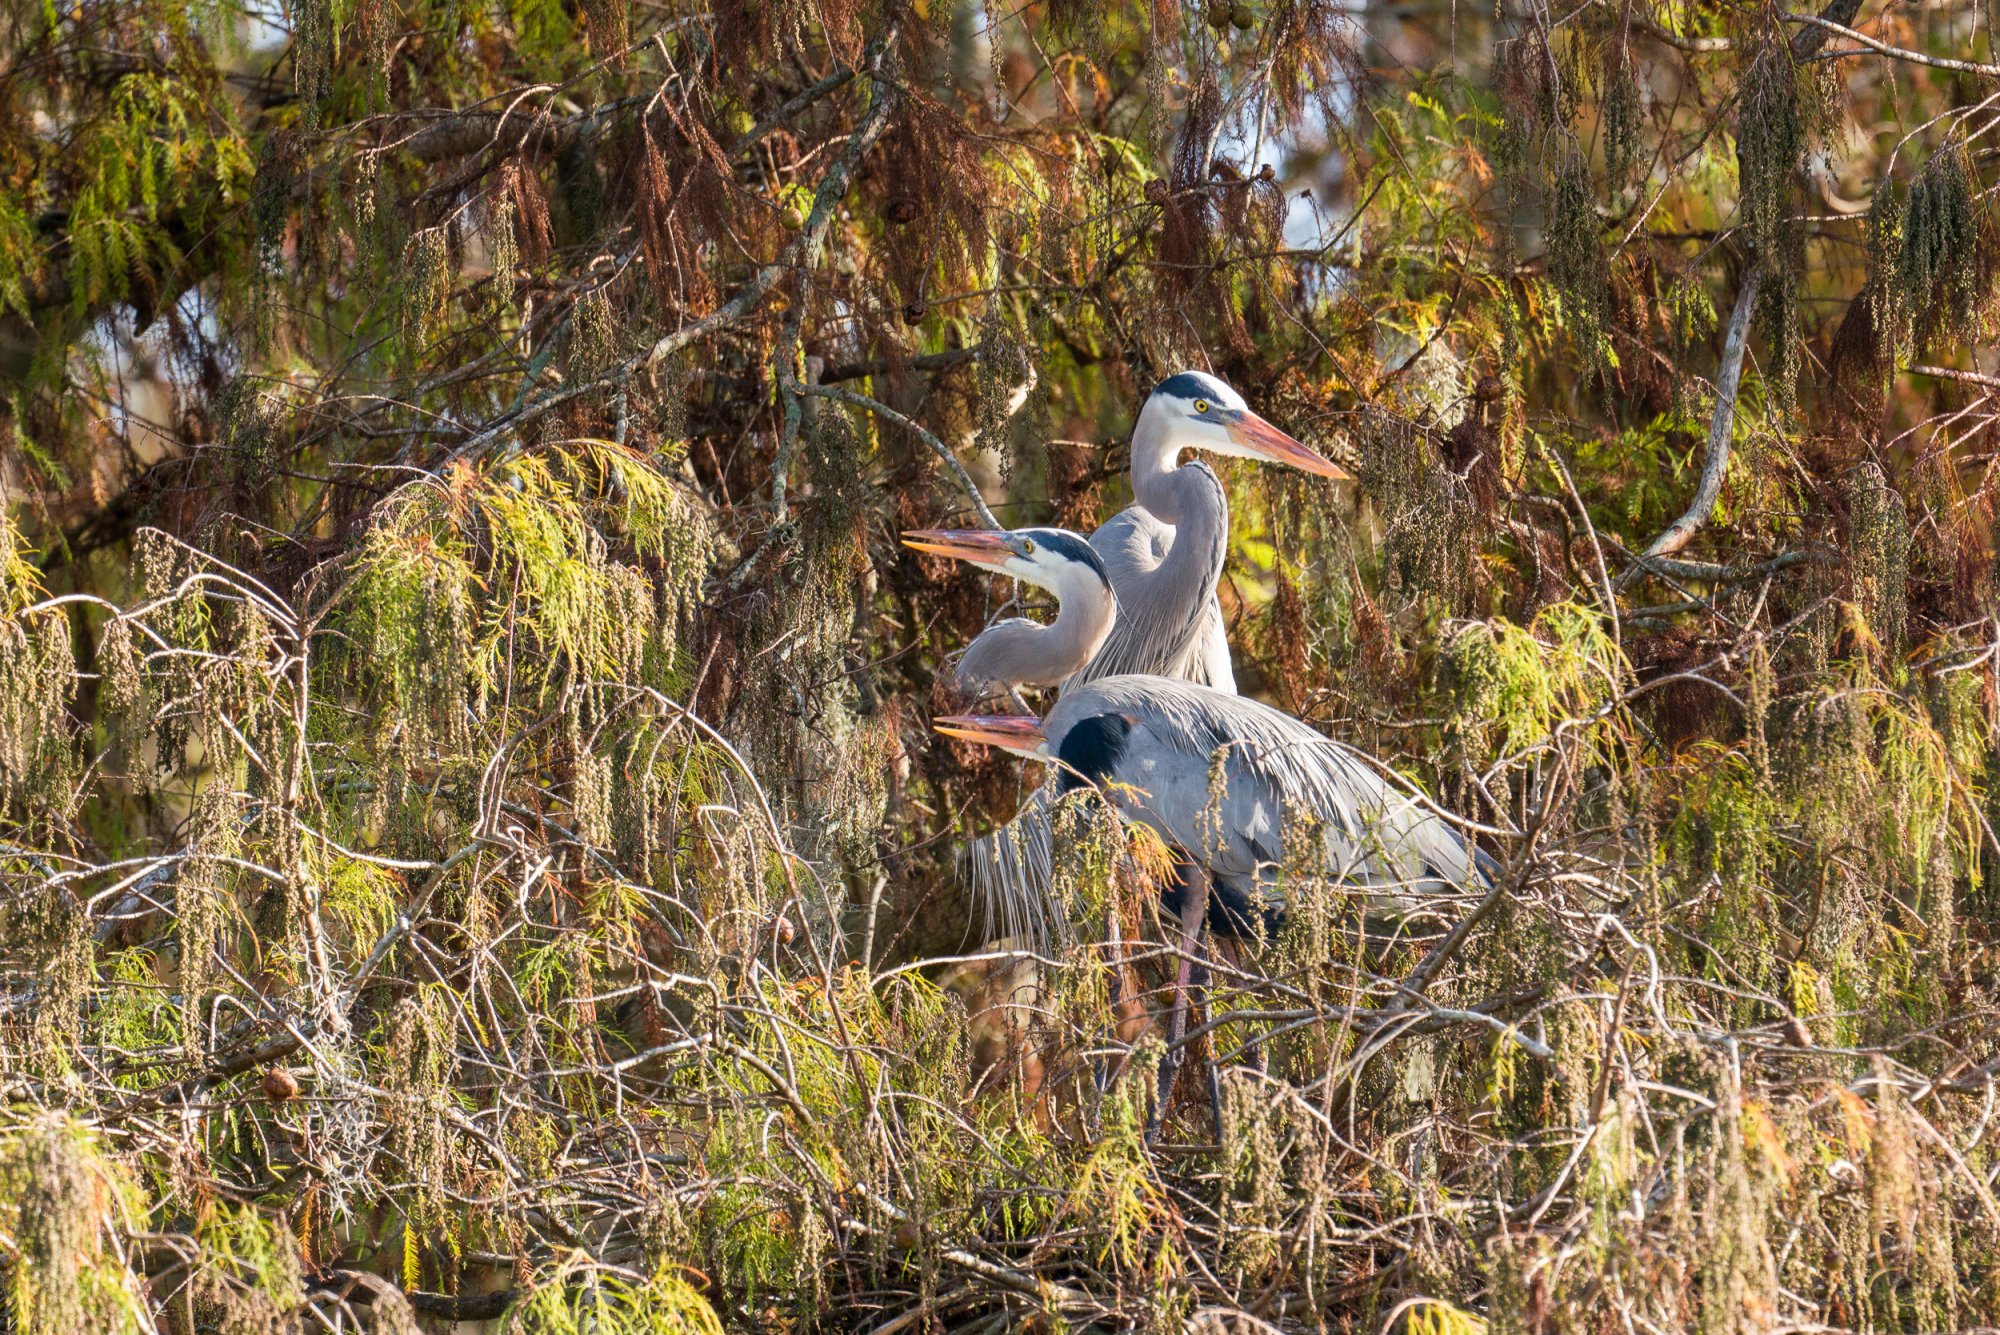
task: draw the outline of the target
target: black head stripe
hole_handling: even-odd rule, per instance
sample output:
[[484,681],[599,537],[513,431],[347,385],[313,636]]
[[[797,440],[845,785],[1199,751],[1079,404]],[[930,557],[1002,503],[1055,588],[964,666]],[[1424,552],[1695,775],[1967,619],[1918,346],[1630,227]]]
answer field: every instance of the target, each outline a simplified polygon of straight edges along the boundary
[[1068,560],[1085,566],[1094,571],[1107,587],[1111,586],[1108,571],[1099,555],[1082,536],[1060,529],[1038,529],[1025,533],[1031,540]]
[[1216,399],[1220,397],[1221,384],[1212,377],[1200,372],[1184,371],[1164,380],[1153,393],[1190,400],[1201,398]]

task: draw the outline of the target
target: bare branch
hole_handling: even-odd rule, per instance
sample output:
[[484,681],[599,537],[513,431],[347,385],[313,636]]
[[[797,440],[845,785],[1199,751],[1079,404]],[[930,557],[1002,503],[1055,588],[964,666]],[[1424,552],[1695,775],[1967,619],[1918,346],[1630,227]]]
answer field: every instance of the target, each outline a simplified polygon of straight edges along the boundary
[[1971,371],[1920,365],[1905,368],[1911,374],[1972,384],[1989,389],[2000,389],[2000,377]]
[[[2000,77],[2000,64],[1985,64],[1929,55],[1896,47],[1823,16],[1790,14],[1785,16],[1787,21],[1813,25],[1821,44],[1829,34],[1836,34],[1857,42],[1875,52],[1908,63],[1986,78]],[[1808,34],[1800,33],[1800,39]]]
[[946,444],[934,434],[903,414],[867,396],[833,386],[802,383],[796,386],[801,394],[832,399],[863,408],[917,435],[951,471],[986,528],[998,530],[1004,528],[991,512],[968,471]]
[[1695,495],[1682,515],[1652,541],[1618,583],[1621,588],[1643,573],[1654,560],[1671,556],[1683,549],[1709,518],[1720,495],[1729,464],[1737,398],[1751,319],[1763,274],[1762,260],[1754,259],[1745,273],[1728,325],[1715,384],[1716,396],[1703,464]]

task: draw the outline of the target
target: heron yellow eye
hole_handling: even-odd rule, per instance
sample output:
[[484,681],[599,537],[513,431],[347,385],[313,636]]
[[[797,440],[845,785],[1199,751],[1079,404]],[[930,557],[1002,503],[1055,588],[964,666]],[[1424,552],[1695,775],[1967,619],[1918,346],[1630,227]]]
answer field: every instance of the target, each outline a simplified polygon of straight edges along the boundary
[[1209,411],[1210,405],[1208,401],[1204,399],[1197,399],[1194,403],[1194,409],[1197,414],[1205,414]]
[[1023,548],[1024,554],[1032,555],[1035,550],[1035,543],[1030,539],[1023,539]]

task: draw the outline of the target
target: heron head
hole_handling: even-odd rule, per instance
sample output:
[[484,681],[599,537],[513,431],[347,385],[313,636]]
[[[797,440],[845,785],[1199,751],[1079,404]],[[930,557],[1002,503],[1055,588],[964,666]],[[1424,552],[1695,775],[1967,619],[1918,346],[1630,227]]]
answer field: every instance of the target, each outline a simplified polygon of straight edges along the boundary
[[1031,528],[1008,531],[976,530],[923,530],[904,533],[903,544],[916,550],[964,561],[980,568],[1012,577],[1061,595],[1075,588],[1078,580],[1092,580],[1110,589],[1109,575],[1097,553],[1077,534],[1055,528]]
[[1185,370],[1161,382],[1149,398],[1141,416],[1153,416],[1175,444],[1220,455],[1249,458],[1296,468],[1318,476],[1345,479],[1351,474],[1253,412],[1235,390],[1211,374]]

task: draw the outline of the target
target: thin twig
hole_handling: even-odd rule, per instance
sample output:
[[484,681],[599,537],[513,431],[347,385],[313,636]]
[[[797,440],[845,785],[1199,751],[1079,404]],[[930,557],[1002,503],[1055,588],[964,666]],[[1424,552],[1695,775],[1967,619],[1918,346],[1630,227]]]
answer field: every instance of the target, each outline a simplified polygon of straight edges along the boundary
[[995,530],[1004,529],[988,507],[970,474],[950,449],[940,438],[905,415],[867,396],[835,386],[800,383],[797,389],[803,394],[837,400],[872,412],[918,436],[951,470],[985,527]]

